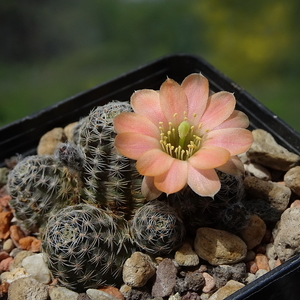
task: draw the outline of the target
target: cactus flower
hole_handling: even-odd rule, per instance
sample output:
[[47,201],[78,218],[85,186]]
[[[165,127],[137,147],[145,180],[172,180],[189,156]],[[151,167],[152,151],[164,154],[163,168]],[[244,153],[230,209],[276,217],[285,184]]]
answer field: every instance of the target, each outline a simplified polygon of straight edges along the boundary
[[114,127],[117,134],[114,145],[121,154],[136,161],[136,167],[139,173],[144,176],[142,187],[142,191],[148,199],[156,197],[162,192],[169,194],[178,192],[188,185],[195,192],[200,195],[213,197],[220,189],[220,181],[215,169],[231,174],[242,174],[243,166],[237,155],[247,151],[253,140],[251,132],[245,128],[249,125],[248,117],[242,112],[235,109],[236,100],[232,93],[222,91],[210,95],[208,80],[200,74],[190,74],[180,84],[169,78],[165,80],[158,91],[146,89],[136,91],[130,98],[133,112],[124,112],[114,118]]

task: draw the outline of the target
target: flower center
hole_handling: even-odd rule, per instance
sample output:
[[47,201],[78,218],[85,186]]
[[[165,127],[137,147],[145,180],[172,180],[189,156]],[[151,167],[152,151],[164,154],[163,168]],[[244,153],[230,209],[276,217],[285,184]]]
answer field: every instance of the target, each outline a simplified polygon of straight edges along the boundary
[[[191,126],[186,117],[184,117],[184,121],[181,122],[177,128],[173,126],[172,122],[167,123],[169,126],[167,130],[163,127],[163,122],[159,122],[160,136],[160,143],[163,151],[173,157],[182,160],[186,160],[191,157],[194,153],[200,149],[201,143],[202,138],[194,133],[194,125]],[[174,113],[174,117],[178,116]],[[198,126],[201,127],[201,124]]]

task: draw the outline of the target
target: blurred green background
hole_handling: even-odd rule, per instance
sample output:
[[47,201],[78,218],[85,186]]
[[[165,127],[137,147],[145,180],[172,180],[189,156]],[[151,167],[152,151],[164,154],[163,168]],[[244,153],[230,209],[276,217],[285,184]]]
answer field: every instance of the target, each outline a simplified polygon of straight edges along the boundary
[[290,0],[253,0],[249,1],[233,0],[211,0],[207,1],[195,0],[90,0],[86,1],[72,0],[11,0],[0,2],[0,127],[71,96],[163,56],[176,53],[187,53],[201,56],[241,86],[272,111],[300,133],[300,128],[298,83],[300,79],[300,1]]

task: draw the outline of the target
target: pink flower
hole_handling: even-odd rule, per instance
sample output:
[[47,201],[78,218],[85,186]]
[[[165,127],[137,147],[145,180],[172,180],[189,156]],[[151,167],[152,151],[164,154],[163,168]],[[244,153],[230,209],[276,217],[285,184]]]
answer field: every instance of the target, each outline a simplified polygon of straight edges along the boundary
[[143,181],[142,190],[146,197],[153,198],[164,192],[168,194],[178,192],[187,185],[195,192],[202,196],[213,196],[220,190],[220,181],[215,169],[232,174],[241,174],[243,170],[243,165],[236,155],[240,154],[248,150],[253,140],[251,131],[245,129],[249,124],[248,117],[242,112],[235,110],[236,99],[232,93],[222,91],[209,96],[208,80],[200,74],[191,74],[184,79],[181,85],[171,79],[167,79],[161,86],[159,91],[145,89],[136,91],[131,97],[131,104],[134,112],[123,112],[114,119],[114,127],[117,133],[115,141],[115,146],[122,155],[137,161],[136,166],[139,173],[145,176]]

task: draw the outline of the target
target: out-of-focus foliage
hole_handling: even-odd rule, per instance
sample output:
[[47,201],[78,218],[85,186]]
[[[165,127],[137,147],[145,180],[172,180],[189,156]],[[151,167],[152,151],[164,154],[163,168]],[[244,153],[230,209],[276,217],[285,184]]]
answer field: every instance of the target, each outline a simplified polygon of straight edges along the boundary
[[73,95],[164,55],[176,53],[187,53],[200,55],[244,88],[298,131],[300,131],[298,89],[300,57],[299,49],[300,43],[300,3],[295,0],[254,0],[250,1],[230,0],[223,1],[215,0],[206,1],[192,0],[91,0],[87,1],[71,0],[11,0],[0,2],[0,125],[6,124]]

